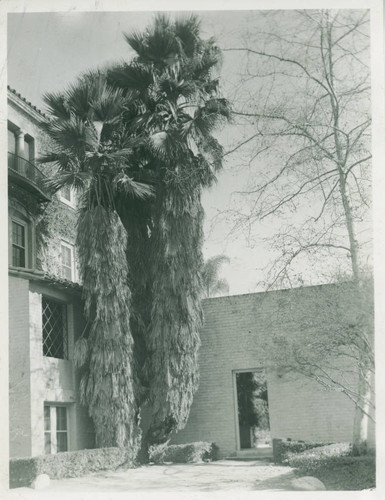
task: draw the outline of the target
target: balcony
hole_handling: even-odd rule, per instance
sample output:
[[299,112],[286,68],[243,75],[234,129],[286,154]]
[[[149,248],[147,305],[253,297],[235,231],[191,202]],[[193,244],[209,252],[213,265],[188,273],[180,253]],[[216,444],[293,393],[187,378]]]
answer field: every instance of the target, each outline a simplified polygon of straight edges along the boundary
[[19,186],[32,193],[37,197],[40,202],[48,202],[50,199],[48,192],[44,185],[44,181],[46,177],[34,164],[22,157],[8,151],[8,171],[9,179]]

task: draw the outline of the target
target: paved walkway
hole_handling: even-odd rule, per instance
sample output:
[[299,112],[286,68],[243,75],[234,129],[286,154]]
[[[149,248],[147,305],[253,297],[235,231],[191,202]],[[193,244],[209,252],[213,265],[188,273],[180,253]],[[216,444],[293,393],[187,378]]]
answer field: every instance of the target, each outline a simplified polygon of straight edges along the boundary
[[292,490],[290,482],[295,475],[290,467],[277,466],[268,462],[260,461],[238,461],[222,460],[217,462],[196,464],[147,465],[136,469],[120,470],[113,472],[101,472],[78,478],[52,480],[49,487],[45,490],[37,491],[27,488],[20,488],[11,491],[16,494],[15,498],[55,498],[58,493],[109,493],[114,492],[118,493],[163,492],[202,492],[236,490],[248,491],[263,490],[273,491]]

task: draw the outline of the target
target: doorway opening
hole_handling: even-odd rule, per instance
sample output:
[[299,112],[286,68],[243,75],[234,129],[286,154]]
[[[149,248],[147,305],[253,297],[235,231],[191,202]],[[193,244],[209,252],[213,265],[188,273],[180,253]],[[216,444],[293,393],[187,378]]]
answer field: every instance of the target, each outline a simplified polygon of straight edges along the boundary
[[264,370],[236,372],[236,388],[238,415],[238,421],[239,443],[240,449],[265,448],[271,447],[271,442],[269,414],[267,384]]

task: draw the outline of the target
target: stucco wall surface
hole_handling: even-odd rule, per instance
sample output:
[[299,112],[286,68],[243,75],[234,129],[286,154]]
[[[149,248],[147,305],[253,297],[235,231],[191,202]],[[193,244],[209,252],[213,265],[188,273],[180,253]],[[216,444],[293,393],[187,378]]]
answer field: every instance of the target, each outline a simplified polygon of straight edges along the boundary
[[30,390],[29,329],[29,284],[26,280],[9,276],[9,328],[12,333],[9,337],[9,383],[10,387],[9,396],[9,419],[10,453],[10,457],[20,457],[29,456],[31,447],[31,417]]
[[[85,409],[80,403],[77,390],[79,382],[73,360],[74,342],[83,330],[84,324],[80,294],[67,293],[50,284],[45,285],[28,279],[9,276],[9,312],[10,379],[11,383],[10,400],[10,428],[11,456],[30,456],[44,453],[44,403],[56,404],[65,404],[68,410],[69,442],[69,450],[86,448],[93,445],[92,425]],[[9,218],[19,217],[26,225],[26,245],[28,256],[25,266],[30,269],[39,269],[61,278],[61,241],[74,245],[76,234],[76,209],[61,201],[59,195],[52,195],[51,201],[45,206],[37,207],[32,195],[11,183],[9,202]],[[67,305],[69,353],[68,359],[59,359],[43,356],[42,345],[42,295],[61,301]],[[23,136],[27,135],[34,140],[34,154],[35,160],[50,150],[50,142],[39,123],[44,117],[11,91],[8,93],[8,127],[17,134],[22,134],[22,139],[17,149],[17,154],[22,155]],[[53,166],[49,164],[42,165],[34,162],[45,175],[52,175]],[[73,281],[78,281],[78,273],[74,272]]]

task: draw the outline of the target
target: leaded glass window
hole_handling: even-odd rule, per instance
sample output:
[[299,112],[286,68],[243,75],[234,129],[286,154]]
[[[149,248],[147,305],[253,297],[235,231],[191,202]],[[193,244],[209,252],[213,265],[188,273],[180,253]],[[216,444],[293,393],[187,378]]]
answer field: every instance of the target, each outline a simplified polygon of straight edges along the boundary
[[67,317],[67,305],[43,296],[42,299],[42,314],[43,336],[43,356],[52,357],[62,359],[68,359],[68,340]]

